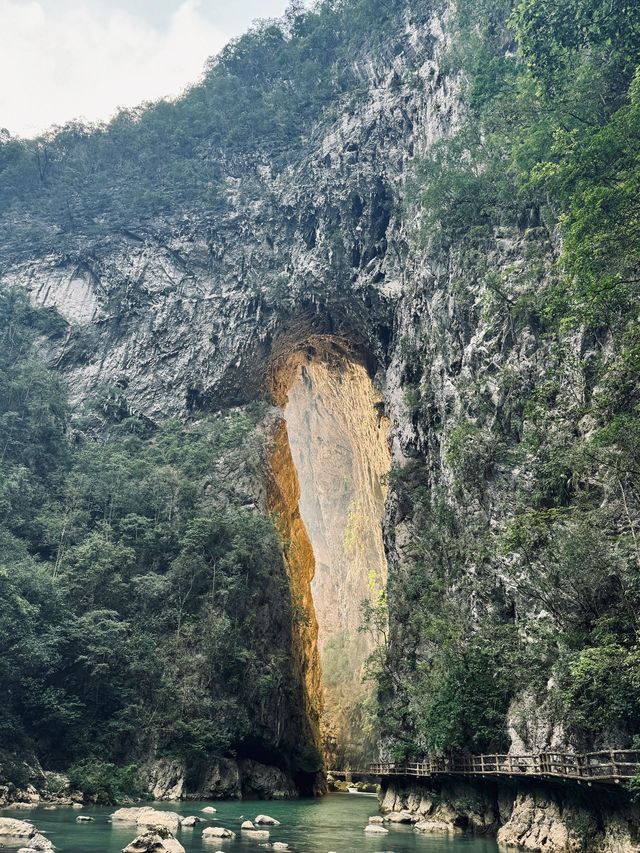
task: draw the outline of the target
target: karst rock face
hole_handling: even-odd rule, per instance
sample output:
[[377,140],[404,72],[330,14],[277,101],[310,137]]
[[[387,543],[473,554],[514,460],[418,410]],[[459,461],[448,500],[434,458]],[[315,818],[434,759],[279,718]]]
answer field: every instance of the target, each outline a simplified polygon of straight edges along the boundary
[[[87,239],[85,249],[72,255],[35,256],[7,270],[3,282],[26,288],[35,304],[55,307],[69,325],[65,337],[51,341],[51,358],[68,382],[76,402],[103,384],[119,388],[130,410],[156,421],[239,405],[270,395],[280,405],[286,398],[292,354],[312,355],[330,347],[367,365],[389,420],[392,458],[399,467],[419,459],[427,473],[428,483],[452,497],[454,485],[443,436],[465,412],[485,431],[509,417],[510,387],[531,388],[542,382],[551,363],[548,346],[525,321],[515,334],[510,314],[500,308],[500,294],[457,264],[455,250],[444,261],[431,255],[418,238],[420,220],[407,190],[415,158],[456,127],[461,108],[458,82],[440,68],[447,41],[447,13],[419,14],[407,11],[380,51],[358,59],[359,95],[340,99],[322,114],[282,167],[282,158],[266,144],[251,155],[223,162],[225,209],[210,218],[185,214],[156,221],[153,228],[121,230],[99,240]],[[496,230],[486,253],[486,267],[518,288],[535,286],[522,272],[534,246],[542,277],[554,257],[554,237],[537,222]],[[481,500],[470,493],[456,498],[456,511],[476,527],[489,530],[509,516],[511,483],[527,477],[527,469],[505,463],[493,476]],[[400,658],[406,643],[403,624],[393,624],[394,604],[402,597],[404,553],[414,519],[391,489],[385,523],[393,638]],[[297,649],[313,725],[319,712],[316,625],[304,629]],[[271,497],[258,502],[265,512],[281,505],[296,519],[295,472],[269,476]],[[276,436],[275,450],[290,469],[290,455],[281,433],[283,421],[271,410],[271,434]],[[307,595],[313,572],[304,535],[297,542],[303,553],[302,597]],[[408,403],[408,388],[422,389],[421,412]],[[551,723],[540,727],[549,743],[559,734]],[[281,708],[274,729],[284,726],[288,711]],[[587,343],[576,336],[575,351],[584,353]],[[578,388],[582,380],[578,372],[570,381]]]
[[357,67],[365,93],[356,104],[337,103],[334,115],[321,118],[285,168],[278,169],[276,153],[266,149],[224,165],[225,211],[205,222],[195,216],[157,222],[153,233],[118,232],[96,242],[87,238],[86,251],[69,256],[36,257],[10,270],[4,278],[28,288],[36,304],[56,307],[69,324],[69,335],[57,353],[58,364],[79,397],[101,383],[121,384],[132,407],[152,418],[162,418],[198,407],[217,407],[263,395],[269,358],[288,341],[303,346],[312,333],[343,335],[355,346],[364,348],[382,368],[393,358],[395,330],[406,310],[402,305],[420,273],[407,245],[407,228],[400,206],[402,190],[414,152],[447,131],[456,115],[455,85],[437,70],[443,34],[439,18],[414,21],[409,15],[385,54]]

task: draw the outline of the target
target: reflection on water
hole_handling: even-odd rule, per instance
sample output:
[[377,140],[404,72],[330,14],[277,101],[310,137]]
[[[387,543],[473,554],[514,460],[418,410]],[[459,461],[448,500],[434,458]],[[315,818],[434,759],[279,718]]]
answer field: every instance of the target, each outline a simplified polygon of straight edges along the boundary
[[[235,853],[259,852],[263,849],[257,841],[242,840],[239,826],[242,820],[255,818],[258,813],[268,814],[281,821],[281,826],[270,828],[272,841],[286,842],[294,853],[348,853],[352,851],[367,853],[476,853],[497,853],[495,841],[467,836],[423,835],[406,826],[390,826],[389,834],[379,837],[368,837],[363,831],[369,816],[377,813],[377,800],[372,797],[344,794],[333,794],[321,799],[271,802],[258,801],[214,802],[217,814],[205,816],[212,819],[194,828],[178,830],[177,836],[188,853],[197,851]],[[115,808],[91,807],[80,811],[65,807],[52,811],[39,808],[28,811],[3,809],[0,815],[31,821],[55,844],[59,853],[119,853],[137,834],[135,826],[110,823],[109,818]],[[228,827],[237,833],[236,840],[204,842],[201,837],[202,829],[209,825]],[[176,811],[184,817],[191,814],[202,816],[201,809],[210,803],[193,801],[174,804],[164,803],[155,804],[156,808]],[[96,820],[91,823],[75,823],[79,814],[92,816]]]

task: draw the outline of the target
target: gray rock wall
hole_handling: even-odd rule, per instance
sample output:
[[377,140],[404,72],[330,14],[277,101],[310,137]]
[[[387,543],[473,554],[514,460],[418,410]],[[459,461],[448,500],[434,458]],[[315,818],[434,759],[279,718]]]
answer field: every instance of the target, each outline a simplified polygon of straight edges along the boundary
[[431,784],[394,782],[384,785],[380,796],[381,810],[388,816],[406,809],[416,818],[415,831],[422,833],[456,833],[467,832],[496,836],[498,843],[544,853],[565,853],[569,851],[600,851],[604,853],[631,853],[640,849],[640,841],[637,830],[639,809],[617,791],[573,785],[535,784],[514,781],[504,782],[485,780],[442,780]]

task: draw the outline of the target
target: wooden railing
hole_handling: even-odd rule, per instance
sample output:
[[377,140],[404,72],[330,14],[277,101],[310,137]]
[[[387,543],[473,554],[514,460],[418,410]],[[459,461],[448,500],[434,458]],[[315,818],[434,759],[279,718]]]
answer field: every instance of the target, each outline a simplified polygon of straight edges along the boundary
[[370,774],[378,776],[401,776],[424,777],[445,775],[555,777],[561,779],[586,780],[604,783],[619,783],[640,774],[640,751],[630,750],[610,750],[579,754],[552,752],[524,755],[495,754],[426,759],[418,762],[408,762],[400,764],[380,763],[370,765]]

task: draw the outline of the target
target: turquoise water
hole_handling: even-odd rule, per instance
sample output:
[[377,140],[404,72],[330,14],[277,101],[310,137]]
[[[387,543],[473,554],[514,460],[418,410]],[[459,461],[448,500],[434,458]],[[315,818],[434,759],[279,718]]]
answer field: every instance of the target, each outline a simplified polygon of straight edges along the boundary
[[[177,812],[183,816],[195,815],[212,819],[191,829],[180,829],[176,835],[188,853],[199,851],[233,853],[263,853],[259,842],[241,839],[240,824],[245,819],[253,819],[260,813],[269,815],[281,821],[281,826],[269,828],[272,842],[279,841],[287,842],[294,853],[348,853],[352,851],[369,853],[497,853],[497,845],[492,840],[442,834],[421,835],[408,826],[390,826],[388,834],[381,837],[368,837],[363,831],[369,816],[378,813],[376,798],[372,796],[341,794],[332,794],[321,799],[289,801],[259,801],[156,803],[155,808]],[[135,825],[110,824],[109,819],[114,807],[89,807],[81,811],[65,807],[52,811],[39,808],[26,811],[3,809],[0,815],[32,821],[56,846],[59,853],[119,853],[137,834]],[[237,832],[237,838],[229,842],[219,839],[203,842],[201,835],[205,826],[223,826]],[[94,823],[75,823],[79,814],[95,817]],[[217,810],[216,815],[202,815],[201,808],[212,804]]]

